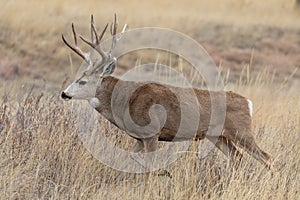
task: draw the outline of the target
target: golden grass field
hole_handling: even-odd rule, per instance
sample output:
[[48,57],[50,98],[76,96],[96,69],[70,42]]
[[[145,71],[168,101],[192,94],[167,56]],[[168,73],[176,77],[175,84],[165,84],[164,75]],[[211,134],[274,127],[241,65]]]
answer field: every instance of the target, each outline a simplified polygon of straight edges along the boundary
[[[299,199],[300,193],[300,71],[300,9],[295,4],[295,0],[242,0],[206,1],[202,0],[182,1],[137,1],[123,2],[119,0],[113,1],[90,1],[80,2],[55,0],[44,2],[31,0],[25,1],[8,1],[0,0],[0,154],[0,199]],[[253,101],[254,105],[253,123],[255,136],[259,145],[273,156],[276,171],[271,173],[250,156],[245,155],[238,169],[233,169],[230,161],[217,150],[213,150],[207,157],[198,159],[195,153],[188,153],[166,168],[171,174],[172,178],[151,174],[149,188],[145,190],[143,174],[133,174],[116,171],[96,160],[83,145],[77,134],[80,128],[74,119],[77,115],[72,112],[72,102],[63,102],[59,96],[63,86],[71,82],[81,61],[62,44],[61,32],[70,37],[71,21],[76,24],[80,33],[88,34],[89,15],[93,12],[97,24],[101,26],[110,21],[115,12],[119,14],[120,24],[128,23],[130,28],[153,26],[171,28],[189,35],[203,45],[219,67],[226,89],[240,93]],[[123,132],[112,126],[99,116],[100,130],[104,130],[108,138],[117,145],[129,149],[134,141]],[[136,63],[137,57],[130,60],[122,59],[120,73],[129,68],[129,63]],[[196,144],[190,147],[190,151],[197,151]],[[70,67],[70,57],[73,65]]]

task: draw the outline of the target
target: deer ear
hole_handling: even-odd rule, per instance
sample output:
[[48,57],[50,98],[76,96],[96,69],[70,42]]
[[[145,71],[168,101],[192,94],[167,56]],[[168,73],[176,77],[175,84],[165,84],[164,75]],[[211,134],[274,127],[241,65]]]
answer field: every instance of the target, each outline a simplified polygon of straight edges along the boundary
[[116,58],[113,58],[111,61],[104,66],[101,76],[104,77],[111,75],[114,71],[116,66],[116,60],[117,62]]

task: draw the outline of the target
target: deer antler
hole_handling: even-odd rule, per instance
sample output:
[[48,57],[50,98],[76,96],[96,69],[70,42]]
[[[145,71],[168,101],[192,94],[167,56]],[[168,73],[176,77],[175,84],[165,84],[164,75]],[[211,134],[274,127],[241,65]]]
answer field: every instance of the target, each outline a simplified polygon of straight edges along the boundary
[[[93,42],[89,41],[82,36],[80,35],[79,37],[86,43],[94,49],[100,54],[102,58],[102,62],[108,61],[107,60],[109,56],[102,48],[100,44],[100,42],[103,36],[107,29],[108,25],[108,24],[106,25],[101,34],[99,37],[96,29],[94,25],[93,15],[91,15],[91,33],[92,41]],[[93,35],[94,37],[95,35],[95,41],[93,41],[94,39]]]
[[115,48],[116,44],[122,37],[127,27],[127,24],[124,25],[122,31],[120,32],[118,38],[117,36],[118,20],[116,13],[114,15],[114,22],[111,24],[110,29],[111,35],[113,36],[112,41],[111,47],[109,51],[109,54],[111,54],[112,50]]
[[73,22],[72,25],[72,30],[74,38],[75,47],[71,46],[66,40],[63,34],[62,35],[62,39],[65,44],[76,53],[81,57],[89,64],[90,60],[89,56],[80,49],[77,44],[77,38],[76,33]]
[[[83,36],[79,35],[80,39],[87,44],[97,51],[100,55],[101,55],[102,59],[101,65],[102,64],[110,59],[112,51],[115,47],[117,42],[120,40],[124,33],[126,29],[127,25],[125,24],[123,28],[121,34],[120,32],[118,38],[117,35],[117,31],[118,21],[116,13],[114,16],[114,22],[111,24],[110,29],[111,35],[113,36],[110,50],[107,52],[104,51],[100,43],[107,29],[108,25],[107,23],[105,27],[99,36],[98,35],[96,28],[95,28],[93,15],[91,15],[91,40],[93,41],[86,40]],[[89,54],[82,52],[82,51],[77,45],[77,37],[75,29],[73,23],[72,24],[72,29],[75,43],[75,47],[72,47],[66,40],[62,34],[62,38],[65,44],[81,57],[89,64],[91,63],[91,58],[90,60]]]

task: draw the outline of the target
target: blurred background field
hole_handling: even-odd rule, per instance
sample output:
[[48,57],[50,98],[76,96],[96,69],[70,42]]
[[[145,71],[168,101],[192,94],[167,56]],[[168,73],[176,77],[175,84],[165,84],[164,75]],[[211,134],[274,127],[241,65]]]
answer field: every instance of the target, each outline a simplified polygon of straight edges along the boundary
[[[0,126],[0,191],[2,199],[63,199],[68,198],[121,199],[193,199],[297,199],[300,194],[300,161],[299,157],[300,149],[300,68],[300,5],[296,5],[296,0],[239,0],[143,1],[123,1],[119,0],[109,1],[94,0],[77,2],[69,1],[0,0]],[[213,151],[207,158],[199,160],[192,154],[187,154],[166,169],[172,173],[173,178],[151,176],[150,191],[145,194],[143,189],[143,176],[117,172],[102,164],[90,155],[77,136],[78,126],[71,116],[72,102],[62,102],[59,96],[62,86],[71,82],[82,61],[64,45],[61,39],[62,32],[71,39],[71,22],[75,23],[79,33],[89,36],[89,26],[90,14],[94,14],[98,29],[102,28],[107,22],[111,22],[114,12],[118,13],[120,24],[128,23],[130,29],[151,26],[169,28],[187,34],[200,43],[212,57],[219,69],[226,88],[245,95],[254,102],[254,133],[260,146],[273,155],[280,171],[272,176],[257,162],[246,156],[240,169],[233,170],[224,156],[219,151]],[[111,140],[117,144],[129,148],[133,141],[101,118],[101,129],[106,130]],[[138,58],[133,55],[123,60],[118,63],[120,74],[133,66]],[[149,58],[155,60],[157,55],[145,53]]]
[[[62,83],[64,75],[70,73],[69,55],[70,51],[63,44],[61,40],[61,33],[71,37],[70,25],[72,21],[76,24],[79,34],[90,35],[88,26],[90,14],[94,14],[98,28],[102,28],[106,23],[112,21],[113,13],[118,13],[121,24],[127,23],[131,28],[154,26],[174,29],[190,36],[202,44],[213,58],[217,65],[221,65],[225,68],[230,68],[233,76],[239,74],[244,64],[249,64],[252,56],[252,72],[260,71],[267,67],[276,72],[281,80],[289,76],[299,64],[300,40],[299,34],[300,25],[299,20],[300,12],[293,0],[258,1],[252,0],[200,1],[150,1],[130,1],[125,3],[121,1],[90,1],[84,2],[60,1],[42,2],[31,0],[27,1],[0,1],[1,10],[0,15],[0,64],[1,68],[0,77],[6,79],[18,78],[26,76],[35,79],[44,79],[51,84]],[[72,54],[74,60],[74,66],[79,66],[81,60]],[[299,71],[294,75],[299,78]]]

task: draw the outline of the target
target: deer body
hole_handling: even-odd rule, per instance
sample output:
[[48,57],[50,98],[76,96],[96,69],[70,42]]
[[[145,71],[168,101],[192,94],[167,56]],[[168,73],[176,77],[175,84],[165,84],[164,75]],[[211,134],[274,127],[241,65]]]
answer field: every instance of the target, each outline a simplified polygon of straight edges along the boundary
[[[106,119],[120,128],[114,119],[116,117],[122,118],[123,111],[120,110],[119,116],[114,116],[111,106],[112,106],[112,94],[116,84],[121,84],[126,86],[124,88],[129,89],[121,92],[126,93],[132,91],[131,86],[135,86],[137,83],[143,85],[135,91],[131,97],[129,102],[118,102],[117,104],[128,104],[130,113],[130,115],[135,123],[141,126],[149,124],[151,120],[149,114],[150,107],[156,104],[162,105],[166,109],[167,115],[166,121],[159,134],[158,141],[172,141],[177,142],[174,138],[178,140],[198,140],[204,138],[209,125],[211,114],[210,92],[206,90],[202,90],[195,88],[193,90],[196,95],[198,102],[198,108],[201,116],[199,121],[197,134],[193,133],[183,138],[175,138],[181,119],[180,104],[177,98],[169,88],[173,86],[165,86],[162,84],[150,82],[146,83],[141,83],[130,81],[124,81],[111,76],[108,76],[103,79],[100,85],[97,89],[95,97],[99,100],[99,105],[94,108],[106,118]],[[242,135],[246,130],[251,131],[251,117],[248,99],[232,92],[226,92],[226,107],[227,109],[224,129],[237,132],[238,130]],[[137,131],[135,135],[140,136],[136,139],[151,137]],[[191,89],[188,88],[172,87],[181,93]],[[233,126],[233,121],[237,125]],[[245,138],[247,136],[241,136],[241,138]]]
[[[82,58],[88,65],[87,69],[61,94],[62,98],[67,100],[74,99],[88,100],[93,107],[109,121],[137,140],[136,144],[133,148],[133,152],[151,152],[156,150],[158,141],[177,142],[187,140],[201,140],[205,138],[215,143],[215,146],[225,154],[233,159],[241,159],[242,155],[236,147],[242,148],[259,161],[269,168],[271,167],[271,159],[270,155],[260,149],[256,143],[251,129],[252,117],[252,102],[244,97],[233,92],[225,92],[226,100],[225,120],[222,133],[220,135],[208,134],[209,128],[224,124],[217,119],[211,125],[211,107],[212,107],[210,95],[213,94],[214,98],[222,98],[222,92],[203,90],[195,88],[183,88],[152,82],[138,82],[121,80],[111,76],[115,68],[117,59],[112,57],[111,53],[117,42],[125,31],[126,24],[117,38],[117,21],[116,16],[114,22],[111,26],[111,33],[113,37],[111,48],[107,53],[102,49],[100,42],[107,27],[98,36],[92,17],[91,24],[92,41],[87,40],[81,36],[82,41],[86,43],[99,53],[102,59],[93,61],[88,53],[83,53],[77,45],[77,38],[74,26],[72,25],[73,33],[76,47],[72,47],[62,35],[63,42]],[[100,84],[96,88],[96,92],[92,93],[88,92],[90,87],[95,86],[100,78]],[[182,121],[186,125],[182,134],[178,134],[178,130]],[[191,121],[198,124],[196,132],[188,126]],[[189,114],[183,116],[181,110],[182,106],[189,110]],[[185,96],[185,100],[182,104],[175,93]],[[130,91],[134,91],[129,98],[125,98]],[[146,179],[149,175],[149,170],[146,169]],[[165,110],[157,109],[159,104]],[[130,117],[131,123],[127,123],[129,115]],[[196,98],[195,102],[192,100],[194,95]],[[216,105],[216,110],[217,108],[222,105]],[[195,119],[199,120],[197,123]]]
[[[200,119],[198,125],[198,129],[196,133],[189,133],[180,138],[176,137],[181,120],[180,105],[178,99],[169,88],[173,86],[166,86],[160,83],[146,82],[146,83],[121,80],[111,76],[109,76],[102,79],[101,83],[97,88],[95,97],[100,103],[94,108],[109,121],[121,129],[125,131],[132,137],[138,140],[137,145],[142,146],[138,149],[143,150],[145,144],[149,140],[153,142],[151,139],[155,138],[156,141],[178,142],[186,140],[203,140],[205,137],[213,142],[217,140],[216,145],[223,153],[229,156],[233,159],[241,159],[241,155],[236,148],[237,145],[242,148],[255,158],[264,164],[269,168],[271,167],[270,156],[258,147],[252,134],[252,102],[244,97],[231,91],[226,91],[226,116],[223,131],[220,136],[211,136],[206,134],[210,124],[211,108],[210,95],[211,91],[192,88],[197,98],[197,105],[200,112]],[[151,120],[149,114],[150,107],[156,104],[162,105],[166,110],[167,118],[163,126],[159,132],[148,135],[143,132],[129,128],[125,129],[114,120],[117,116],[121,121],[124,111],[120,109],[114,109],[121,111],[113,114],[112,109],[112,99],[113,91],[117,83],[123,86],[122,89],[123,94],[131,91],[133,87],[137,87],[136,84],[141,85],[133,94],[128,102],[116,102],[116,104],[128,104],[130,115],[135,123],[141,126],[149,124]],[[183,93],[190,88],[172,87],[176,90]],[[218,98],[218,92],[214,92],[214,96]],[[156,150],[155,147],[152,151]]]

